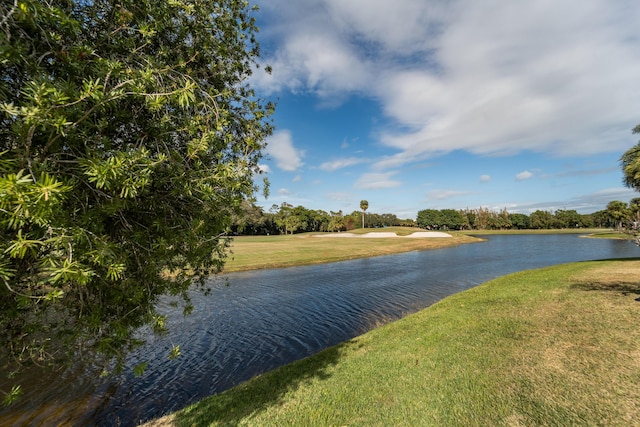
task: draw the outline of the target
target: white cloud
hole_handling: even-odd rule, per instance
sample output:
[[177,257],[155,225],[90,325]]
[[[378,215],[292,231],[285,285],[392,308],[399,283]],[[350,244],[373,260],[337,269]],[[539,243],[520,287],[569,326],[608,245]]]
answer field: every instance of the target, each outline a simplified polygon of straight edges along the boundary
[[531,172],[526,170],[525,171],[518,173],[515,178],[518,181],[526,180],[531,178],[535,175]]
[[300,175],[296,175],[292,180],[293,184],[294,183],[298,182],[302,180],[302,176]]
[[639,194],[627,188],[609,188],[585,194],[566,200],[557,201],[541,202],[526,204],[520,204],[509,207],[509,212],[517,212],[529,214],[537,210],[548,211],[555,211],[559,209],[568,210],[575,210],[580,213],[587,214],[602,210],[610,202],[616,200],[627,202]]
[[283,196],[287,196],[292,194],[293,193],[289,190],[285,188],[282,188],[278,190],[278,195]]
[[264,173],[268,173],[271,172],[270,168],[268,165],[264,164],[258,164],[258,168],[260,172]]
[[268,140],[266,151],[268,155],[275,159],[277,167],[283,170],[291,172],[295,171],[303,166],[302,158],[304,153],[294,147],[292,136],[290,131],[286,130],[282,130],[273,134]]
[[319,169],[329,172],[332,172],[336,170],[355,165],[360,164],[367,161],[366,159],[352,157],[350,158],[346,158],[338,159],[322,163],[319,167]]
[[483,182],[487,182],[491,181],[491,176],[485,174],[480,176],[480,181]]
[[632,140],[630,129],[636,124],[640,93],[640,26],[640,8],[628,3],[596,0],[586,3],[581,0],[520,2],[460,0],[456,2],[403,0],[391,2],[380,0],[300,0],[295,3],[273,0],[263,7],[271,20],[279,22],[264,33],[269,40],[277,40],[278,50],[269,54],[274,71],[270,81],[258,81],[258,87],[268,92],[280,90],[311,91],[332,102],[357,93],[377,99],[386,115],[395,122],[394,127],[380,133],[380,141],[395,152],[374,164],[379,169],[387,169],[457,150],[487,155],[505,155],[527,150],[549,153],[558,156],[624,151]]
[[433,190],[428,193],[428,198],[438,200],[445,200],[462,196],[470,194],[470,193],[465,191],[447,190]]
[[355,188],[362,189],[378,189],[393,188],[402,185],[401,181],[391,179],[397,172],[387,172],[385,173],[368,173],[364,174],[358,179],[354,185]]

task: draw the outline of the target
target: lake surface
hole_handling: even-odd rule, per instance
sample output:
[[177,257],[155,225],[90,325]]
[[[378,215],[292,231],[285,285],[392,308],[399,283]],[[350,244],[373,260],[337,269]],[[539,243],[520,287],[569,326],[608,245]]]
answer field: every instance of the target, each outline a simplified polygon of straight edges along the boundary
[[[183,407],[206,396],[225,390],[256,375],[307,356],[426,307],[446,297],[508,273],[568,262],[598,259],[640,257],[640,248],[627,241],[581,238],[576,235],[496,235],[483,242],[436,250],[416,252],[319,265],[228,274],[211,278],[211,295],[193,292],[192,297],[195,308],[192,315],[184,317],[171,307],[169,299],[160,304],[160,309],[169,314],[170,334],[160,337],[148,335],[148,344],[129,357],[128,365],[133,366],[144,360],[150,361],[146,374],[139,379],[129,374],[107,379],[96,379],[98,373],[88,367],[79,365],[65,372],[47,376],[40,372],[26,373],[22,382],[25,393],[19,403],[0,413],[0,425],[71,425],[130,426]],[[180,345],[182,355],[175,361],[168,360],[167,355],[172,344]]]

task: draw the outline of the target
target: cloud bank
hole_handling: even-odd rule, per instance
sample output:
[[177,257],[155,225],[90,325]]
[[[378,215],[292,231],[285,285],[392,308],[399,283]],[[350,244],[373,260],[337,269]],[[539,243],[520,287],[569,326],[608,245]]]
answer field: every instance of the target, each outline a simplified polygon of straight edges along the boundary
[[[393,126],[380,131],[379,142],[392,152],[372,164],[380,172],[457,150],[483,155],[511,155],[527,150],[557,156],[588,155],[625,150],[631,140],[630,130],[638,120],[637,112],[640,105],[640,35],[637,24],[640,20],[640,7],[628,2],[606,0],[513,2],[502,0],[473,1],[363,0],[300,0],[293,2],[271,0],[261,7],[272,24],[264,31],[266,61],[273,66],[273,75],[256,77],[255,85],[265,93],[275,94],[280,91],[311,92],[327,102],[338,102],[346,96],[355,94],[375,99]],[[283,170],[294,170],[302,164],[300,153],[295,153],[288,134],[273,137],[277,147],[269,150]],[[328,170],[341,167],[340,163],[326,163],[321,168]],[[270,52],[269,46],[280,46]]]

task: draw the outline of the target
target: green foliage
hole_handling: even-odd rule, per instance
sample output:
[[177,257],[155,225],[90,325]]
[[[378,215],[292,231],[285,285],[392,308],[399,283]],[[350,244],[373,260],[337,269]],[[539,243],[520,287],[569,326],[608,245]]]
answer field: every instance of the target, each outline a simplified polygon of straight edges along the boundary
[[[621,158],[621,163],[624,176],[623,182],[627,187],[632,188],[637,191],[640,191],[640,142],[623,154]],[[634,134],[640,133],[640,124],[633,129]]]
[[20,398],[22,391],[21,386],[17,385],[18,386],[13,386],[11,390],[5,395],[3,399],[2,406],[8,406]]
[[425,209],[418,212],[416,222],[419,227],[426,229],[439,229],[441,222],[441,218],[440,211],[433,209]]
[[512,225],[513,228],[518,229],[526,229],[530,228],[530,219],[528,215],[517,213],[512,213],[514,214],[509,214],[509,221]]
[[606,211],[609,218],[619,232],[622,230],[623,224],[631,218],[631,210],[629,209],[627,204],[621,201],[612,201],[608,203]]
[[419,211],[416,220],[419,227],[436,230],[463,230],[467,229],[478,230],[505,230],[513,228],[518,229],[548,229],[571,228],[588,228],[596,225],[603,226],[602,222],[597,222],[594,218],[595,214],[589,215],[580,214],[573,210],[557,210],[556,213],[538,210],[528,215],[517,213],[510,214],[505,208],[498,212],[481,207],[477,209],[456,210],[450,209],[439,210],[427,209]]
[[144,324],[162,331],[162,318],[155,313],[154,305],[161,294],[183,295],[188,305],[186,289],[222,268],[229,243],[225,235],[232,213],[256,190],[253,182],[264,141],[271,131],[269,118],[274,106],[257,99],[246,81],[255,67],[259,50],[255,38],[257,30],[250,6],[243,0],[173,0],[71,1],[22,0],[0,4],[0,287],[0,334],[4,355],[14,366],[29,361],[49,360],[85,350],[113,358],[139,343],[132,332]]
[[[622,155],[621,159],[621,163],[624,176],[623,182],[627,187],[632,188],[637,191],[640,191],[640,142]],[[638,199],[633,199],[630,203],[630,210],[629,214],[632,220],[629,229],[635,235],[637,244],[640,245],[640,212]],[[633,129],[633,133],[636,134],[640,133],[640,124]]]

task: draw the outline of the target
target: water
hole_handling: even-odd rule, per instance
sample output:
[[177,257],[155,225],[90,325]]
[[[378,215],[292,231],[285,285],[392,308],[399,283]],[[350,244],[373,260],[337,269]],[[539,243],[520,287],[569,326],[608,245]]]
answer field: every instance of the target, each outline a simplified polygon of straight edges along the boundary
[[[626,241],[579,238],[575,235],[519,235],[515,236],[492,236],[485,242],[438,250],[415,252],[322,265],[229,274],[211,279],[212,294],[208,297],[193,291],[194,313],[185,318],[164,301],[159,308],[169,314],[170,335],[160,337],[149,335],[146,346],[130,356],[128,364],[132,366],[144,360],[151,362],[147,371],[140,379],[128,374],[100,381],[92,369],[80,366],[54,377],[39,373],[25,374],[22,384],[28,392],[18,404],[0,413],[0,425],[132,425],[177,409],[206,396],[225,390],[256,375],[307,356],[428,306],[445,297],[508,273],[561,263],[594,259],[639,257],[640,248]],[[180,344],[182,355],[177,361],[168,361],[167,354],[173,344]]]

